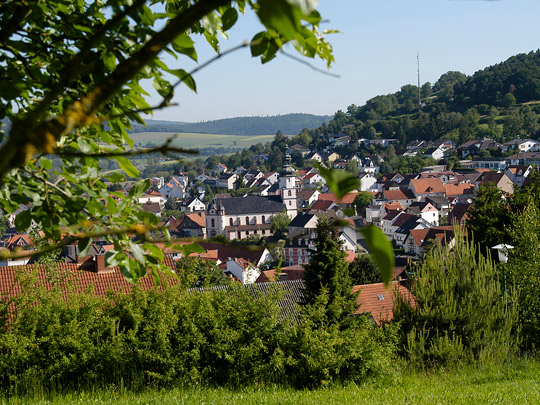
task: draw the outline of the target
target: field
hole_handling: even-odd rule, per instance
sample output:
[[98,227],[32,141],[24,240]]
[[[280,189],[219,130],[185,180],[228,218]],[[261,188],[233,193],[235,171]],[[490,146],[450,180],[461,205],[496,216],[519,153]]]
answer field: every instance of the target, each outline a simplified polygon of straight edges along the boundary
[[87,403],[104,404],[113,403],[117,405],[124,404],[276,404],[391,404],[395,403],[410,404],[437,404],[441,403],[480,404],[498,403],[507,404],[540,404],[540,363],[535,360],[525,360],[521,359],[506,365],[480,366],[462,366],[450,371],[430,372],[400,372],[390,381],[385,382],[381,381],[343,387],[334,387],[312,390],[295,390],[276,387],[255,388],[251,387],[238,391],[216,388],[204,388],[149,390],[138,393],[129,392],[122,387],[61,395],[53,393],[45,398],[37,392],[33,397],[17,398],[3,398],[3,402],[16,403],[79,404]]
[[154,132],[131,133],[131,137],[136,145],[139,143],[143,146],[150,142],[159,145],[165,143],[167,139],[176,136],[173,145],[177,147],[202,149],[203,148],[235,148],[242,149],[258,143],[264,143],[272,141],[275,135],[244,136],[236,135],[208,134],[196,133],[184,133]]

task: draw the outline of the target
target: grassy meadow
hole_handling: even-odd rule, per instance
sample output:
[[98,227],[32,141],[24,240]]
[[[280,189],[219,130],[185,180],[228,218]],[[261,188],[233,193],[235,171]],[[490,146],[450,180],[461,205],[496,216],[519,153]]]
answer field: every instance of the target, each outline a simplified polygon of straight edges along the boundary
[[102,404],[225,404],[390,404],[398,403],[405,404],[489,404],[493,403],[508,404],[540,404],[540,363],[535,360],[518,359],[504,365],[466,365],[449,370],[425,372],[417,371],[399,371],[391,381],[374,381],[359,385],[340,386],[307,390],[296,390],[279,387],[247,387],[243,390],[235,391],[219,388],[182,389],[177,388],[131,392],[124,387],[113,387],[91,391],[64,394],[52,393],[45,395],[37,390],[32,396],[3,398],[3,403],[81,404],[87,403]]
[[159,145],[165,143],[167,139],[176,136],[173,145],[177,147],[202,149],[203,148],[246,148],[258,143],[264,143],[272,141],[275,135],[242,136],[238,135],[210,134],[196,133],[181,133],[159,132],[143,132],[141,133],[135,133],[130,135],[135,144],[140,144],[145,145],[149,142]]

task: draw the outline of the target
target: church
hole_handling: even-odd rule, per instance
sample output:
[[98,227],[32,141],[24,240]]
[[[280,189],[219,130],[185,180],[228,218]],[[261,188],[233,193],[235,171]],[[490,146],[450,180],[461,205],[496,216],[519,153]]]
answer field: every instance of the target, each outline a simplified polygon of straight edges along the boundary
[[291,219],[297,215],[297,200],[296,177],[295,172],[291,165],[291,157],[287,153],[284,165],[279,173],[279,195],[264,196],[250,195],[239,197],[215,198],[209,205],[206,212],[206,227],[207,237],[222,235],[229,239],[241,239],[255,235],[259,237],[272,236],[271,221],[273,216],[285,212]]

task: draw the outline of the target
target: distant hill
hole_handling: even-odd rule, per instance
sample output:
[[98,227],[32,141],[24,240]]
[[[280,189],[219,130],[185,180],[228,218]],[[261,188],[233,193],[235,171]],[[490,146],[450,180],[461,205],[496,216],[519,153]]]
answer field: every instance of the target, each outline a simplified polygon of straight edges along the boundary
[[338,110],[327,125],[319,128],[319,132],[337,134],[345,132],[355,138],[397,138],[403,148],[411,140],[433,140],[443,137],[453,140],[459,144],[475,138],[490,137],[502,143],[516,138],[540,138],[540,50],[513,56],[505,61],[478,71],[472,76],[456,71],[445,72],[434,84],[425,83],[419,88],[410,84],[403,85],[400,90],[394,93],[374,97],[361,106],[351,105],[344,111]]
[[297,134],[305,128],[310,129],[318,127],[331,119],[331,116],[320,116],[308,114],[296,113],[291,114],[261,117],[240,117],[195,123],[167,121],[146,120],[146,127],[139,124],[133,124],[133,132],[170,132],[201,133],[216,134],[239,135],[249,136],[258,135],[266,135],[275,134],[279,129],[283,134],[292,135]]

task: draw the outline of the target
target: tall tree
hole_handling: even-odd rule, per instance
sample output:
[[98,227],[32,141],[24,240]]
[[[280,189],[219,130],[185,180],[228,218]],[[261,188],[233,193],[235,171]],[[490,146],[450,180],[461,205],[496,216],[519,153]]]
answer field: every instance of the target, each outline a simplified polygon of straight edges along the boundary
[[304,268],[304,281],[306,289],[305,295],[307,304],[314,304],[322,293],[329,296],[326,302],[326,312],[329,319],[340,321],[345,320],[357,308],[356,295],[352,293],[352,282],[350,277],[348,265],[345,261],[346,254],[342,249],[342,244],[339,238],[338,229],[334,222],[325,216],[319,218],[316,229],[315,248],[311,253],[309,262]]

